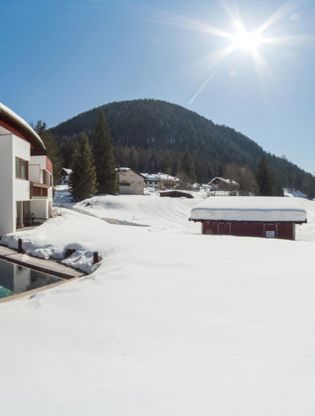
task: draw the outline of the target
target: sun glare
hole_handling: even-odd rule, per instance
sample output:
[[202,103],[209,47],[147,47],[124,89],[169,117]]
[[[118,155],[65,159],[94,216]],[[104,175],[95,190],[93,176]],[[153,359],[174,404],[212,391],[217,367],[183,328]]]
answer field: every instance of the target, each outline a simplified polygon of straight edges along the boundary
[[231,34],[231,38],[232,44],[234,48],[246,51],[253,53],[257,51],[258,48],[263,41],[262,35],[259,30],[251,31],[253,32],[248,32],[244,26],[240,24],[237,24],[237,31],[233,34]]
[[218,70],[220,63],[227,59],[231,54],[245,51],[253,63],[260,82],[267,80],[275,86],[275,81],[271,70],[267,62],[262,53],[261,46],[264,45],[264,49],[268,47],[275,46],[310,48],[315,48],[315,34],[286,34],[279,36],[270,36],[270,28],[275,25],[284,18],[288,18],[303,2],[303,0],[289,0],[276,10],[254,30],[249,30],[245,27],[240,14],[236,7],[232,8],[228,5],[227,0],[221,0],[229,16],[233,23],[233,30],[232,32],[212,26],[212,25],[182,16],[169,13],[162,13],[158,18],[154,17],[154,21],[173,25],[182,28],[225,39],[228,42],[226,46],[208,55],[204,58],[194,63],[194,68],[200,67],[201,72],[206,57],[208,72],[204,78],[204,80],[193,96],[189,103],[191,105],[206,87]]

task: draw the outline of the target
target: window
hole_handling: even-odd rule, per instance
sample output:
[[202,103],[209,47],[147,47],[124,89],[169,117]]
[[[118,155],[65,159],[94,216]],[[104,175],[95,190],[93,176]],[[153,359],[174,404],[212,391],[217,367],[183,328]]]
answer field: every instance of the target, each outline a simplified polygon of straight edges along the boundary
[[43,171],[43,184],[50,185],[50,181],[49,174],[47,171],[43,170],[42,173]]
[[19,158],[16,158],[16,178],[21,179],[28,180],[29,178],[29,162]]

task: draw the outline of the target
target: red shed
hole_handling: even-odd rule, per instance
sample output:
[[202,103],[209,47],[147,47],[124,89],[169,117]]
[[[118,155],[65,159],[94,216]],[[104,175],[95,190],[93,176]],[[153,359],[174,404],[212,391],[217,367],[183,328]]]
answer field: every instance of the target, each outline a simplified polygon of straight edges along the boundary
[[303,202],[300,198],[276,197],[210,197],[191,210],[191,219],[189,220],[202,223],[202,234],[245,236],[286,239],[291,240],[295,240],[295,224],[307,223],[307,214]]

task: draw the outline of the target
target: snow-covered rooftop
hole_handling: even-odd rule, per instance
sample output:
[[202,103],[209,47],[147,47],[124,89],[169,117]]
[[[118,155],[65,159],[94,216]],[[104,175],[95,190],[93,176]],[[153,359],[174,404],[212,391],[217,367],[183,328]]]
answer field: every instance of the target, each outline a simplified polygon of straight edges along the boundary
[[0,119],[3,115],[12,122],[16,123],[18,126],[28,133],[28,134],[33,140],[38,145],[43,149],[46,149],[45,145],[40,137],[35,131],[23,118],[18,115],[13,111],[2,103],[0,101]]
[[209,185],[219,182],[224,183],[230,185],[236,186],[240,184],[239,183],[233,180],[228,178],[216,177],[209,182]]
[[173,176],[167,174],[165,173],[159,172],[157,173],[152,173],[154,174],[146,173],[141,173],[142,176],[146,179],[150,181],[168,181],[175,182],[179,181],[179,179]]
[[66,174],[67,175],[71,175],[73,172],[73,170],[68,168],[62,168],[62,169]]
[[191,216],[191,220],[212,220],[235,221],[274,221],[305,222],[307,218],[307,213],[302,200],[298,198],[272,197],[210,197],[192,209]]
[[133,168],[125,167],[119,167],[115,169],[115,170],[118,175],[123,174],[129,171],[131,171],[140,176],[141,177],[143,177],[143,175],[134,169]]

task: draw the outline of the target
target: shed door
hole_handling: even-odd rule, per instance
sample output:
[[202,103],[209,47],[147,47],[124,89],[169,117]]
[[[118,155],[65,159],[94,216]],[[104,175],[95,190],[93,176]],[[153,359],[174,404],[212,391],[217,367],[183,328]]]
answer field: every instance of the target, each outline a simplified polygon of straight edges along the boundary
[[268,238],[277,238],[277,225],[275,224],[266,224],[265,227],[265,237]]
[[221,235],[230,235],[231,233],[231,223],[219,223],[218,226],[218,234]]

